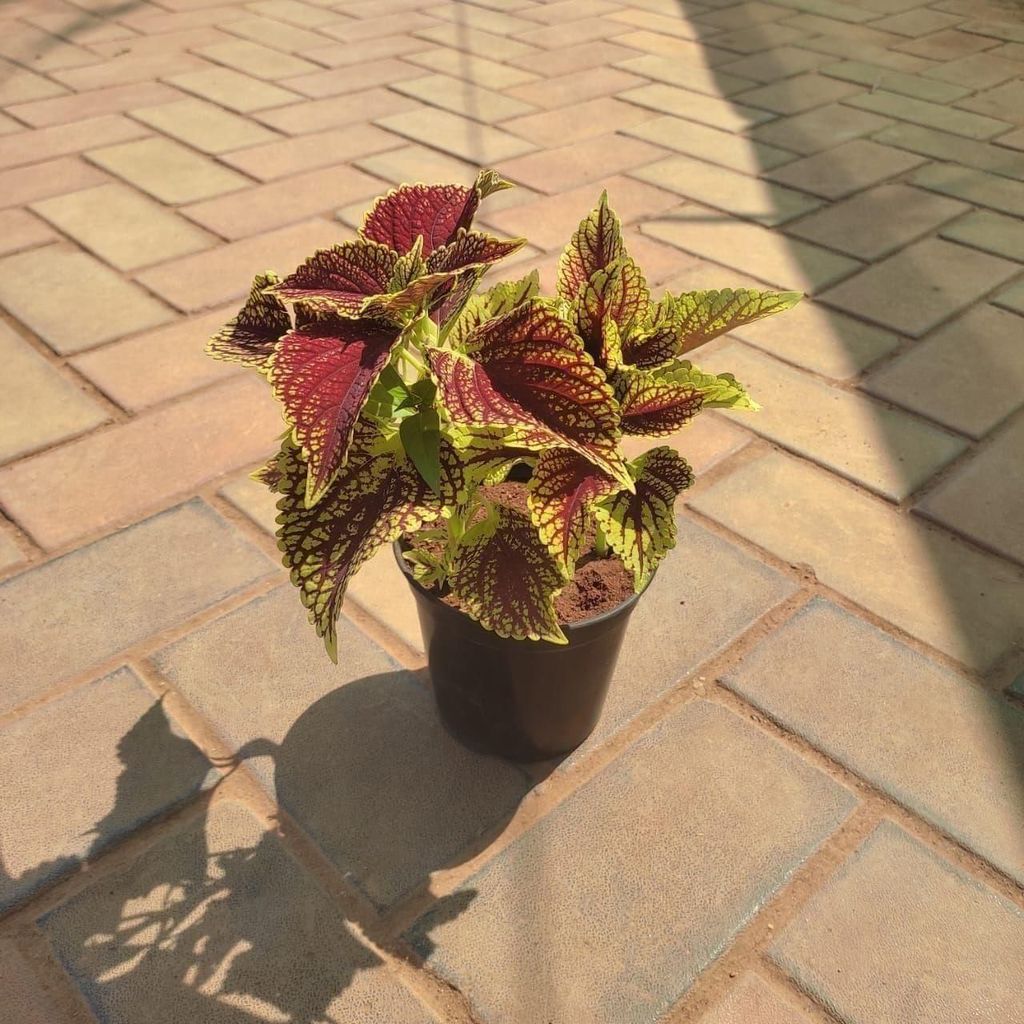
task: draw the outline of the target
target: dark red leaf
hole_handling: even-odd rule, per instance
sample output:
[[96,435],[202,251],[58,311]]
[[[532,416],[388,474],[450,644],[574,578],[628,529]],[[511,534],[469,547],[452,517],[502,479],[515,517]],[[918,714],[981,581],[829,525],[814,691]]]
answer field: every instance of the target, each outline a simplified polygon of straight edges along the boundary
[[479,204],[479,196],[475,188],[455,184],[443,185],[414,184],[401,186],[378,200],[366,216],[361,232],[365,238],[382,244],[400,253],[409,252],[419,236],[423,238],[423,256],[427,257],[437,248],[450,242],[460,228],[468,228]]
[[317,252],[272,289],[277,295],[292,301],[299,301],[311,309],[353,315],[360,313],[369,297],[388,293],[398,256],[385,246],[363,241],[343,243]]

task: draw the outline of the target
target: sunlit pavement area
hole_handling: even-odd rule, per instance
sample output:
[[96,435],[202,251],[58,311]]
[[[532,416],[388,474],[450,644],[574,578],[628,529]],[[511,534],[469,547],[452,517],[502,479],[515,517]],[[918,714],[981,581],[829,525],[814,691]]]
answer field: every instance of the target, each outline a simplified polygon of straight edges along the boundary
[[[913,1024],[1024,1023],[1024,8],[1018,0],[698,0],[339,0],[4,1],[0,5],[0,509],[0,1020],[4,1024],[334,1022],[338,1024]],[[654,288],[776,287],[809,294],[797,311],[739,330],[696,353],[705,368],[735,372],[765,407],[758,415],[708,412],[673,439],[700,476],[679,507],[679,544],[636,613],[605,714],[592,740],[564,762],[526,769],[466,753],[437,724],[412,604],[385,551],[356,580],[340,628],[340,666],[329,663],[277,561],[270,499],[247,475],[275,445],[281,417],[259,377],[203,356],[204,340],[234,312],[256,271],[288,271],[314,249],[353,235],[365,202],[399,181],[471,181],[479,165],[494,166],[521,187],[488,200],[480,219],[492,232],[530,238],[509,275],[536,265],[551,288],[559,249],[604,187]]]

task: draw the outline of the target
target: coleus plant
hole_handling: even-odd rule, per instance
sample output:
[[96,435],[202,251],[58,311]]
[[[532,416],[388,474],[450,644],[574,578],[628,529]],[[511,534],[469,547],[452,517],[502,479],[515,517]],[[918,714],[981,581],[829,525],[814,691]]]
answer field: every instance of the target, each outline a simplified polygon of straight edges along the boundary
[[[675,541],[674,500],[694,480],[690,467],[672,446],[658,446],[629,461],[622,452],[623,435],[667,436],[708,407],[757,408],[733,375],[704,373],[685,357],[696,346],[739,326],[793,306],[800,293],[723,289],[652,297],[640,269],[626,252],[618,219],[604,196],[577,228],[560,259],[555,297],[540,296],[537,274],[477,290],[489,266],[523,246],[525,239],[503,240],[471,228],[478,206],[489,194],[512,186],[492,171],[482,171],[473,186],[405,184],[374,202],[356,238],[318,251],[284,279],[269,272],[256,277],[244,308],[208,343],[211,356],[255,368],[266,376],[289,424],[278,451],[254,476],[278,495],[278,544],[312,622],[336,661],[336,622],[349,579],[378,548],[400,538],[413,575],[425,587],[453,594],[463,612],[502,637],[566,643],[553,603],[588,549],[609,550],[622,560],[640,592]],[[517,462],[531,467],[526,512],[491,502],[487,486],[503,481]]]

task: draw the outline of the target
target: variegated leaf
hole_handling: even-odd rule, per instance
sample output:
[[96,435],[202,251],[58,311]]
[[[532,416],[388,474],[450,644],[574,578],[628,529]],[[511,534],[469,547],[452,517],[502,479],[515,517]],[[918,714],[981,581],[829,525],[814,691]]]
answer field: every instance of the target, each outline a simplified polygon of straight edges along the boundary
[[238,363],[263,371],[280,338],[291,328],[291,319],[284,304],[265,290],[276,285],[280,279],[270,272],[255,277],[247,301],[237,315],[208,342],[206,353],[219,360]]
[[481,201],[494,193],[516,187],[513,183],[505,179],[497,172],[491,169],[482,169],[478,174],[474,187]]
[[485,628],[507,638],[541,640],[563,644],[567,642],[558,622],[553,601],[566,582],[528,517],[521,512],[498,505],[492,520],[456,550],[450,585],[463,610]]
[[452,422],[463,429],[494,437],[496,431],[506,443],[540,451],[552,446],[564,446],[576,451],[619,480],[627,480],[618,447],[619,434],[617,405],[603,375],[586,353],[578,336],[542,302],[529,301],[502,317],[485,323],[465,340],[468,355],[433,347],[425,352],[439,391],[439,396]]
[[650,302],[649,291],[641,270],[631,258],[623,256],[605,268],[594,272],[584,286],[576,302],[576,327],[588,351],[599,360],[604,339],[604,325],[610,322],[614,323],[620,337],[627,337],[634,322],[647,312]]
[[684,293],[674,298],[674,305],[679,319],[680,343],[675,355],[681,355],[731,330],[793,307],[803,296],[798,292],[782,292],[724,289]]
[[379,547],[416,530],[439,515],[439,508],[413,466],[395,451],[374,455],[365,450],[356,451],[317,507],[309,508],[305,504],[307,467],[295,445],[285,441],[278,463],[280,475],[274,489],[282,496],[278,503],[278,544],[294,585],[300,590],[301,599],[332,660],[337,661],[336,622],[350,577]]
[[601,197],[598,205],[580,224],[560,258],[557,283],[557,296],[570,301],[574,301],[595,272],[606,268],[624,254],[620,223],[617,216],[608,206],[606,191]]
[[306,500],[310,508],[320,500],[335,474],[345,463],[357,420],[375,382],[386,364],[400,336],[400,329],[378,321],[325,317],[293,330],[282,339],[271,362],[270,379],[276,397],[283,403],[286,421],[292,425],[295,439],[309,465]]
[[677,496],[693,482],[692,470],[683,458],[672,448],[664,446],[652,449],[629,464],[635,484],[635,491],[623,490],[595,505],[594,516],[607,541],[633,575],[635,588],[638,592],[646,586],[659,562],[676,543],[674,503]]
[[627,364],[644,368],[654,367],[676,357],[681,344],[680,316],[676,311],[673,297],[667,294],[656,305],[652,304],[645,324],[636,327],[622,343],[622,361]]
[[576,561],[583,552],[592,520],[591,511],[593,502],[618,490],[620,483],[594,467],[588,460],[573,452],[563,449],[550,449],[541,453],[528,486],[528,506],[531,518],[540,536],[566,578],[571,578]]
[[519,250],[527,241],[523,238],[502,240],[482,232],[460,230],[452,241],[434,249],[426,259],[427,270],[431,272],[451,272],[471,267],[486,266],[498,261]]
[[714,374],[704,372],[687,360],[680,360],[657,371],[659,378],[666,381],[692,387],[702,395],[702,408],[719,407],[757,411],[761,408],[747,393],[743,385],[730,373]]
[[539,289],[539,275],[535,270],[519,281],[499,283],[488,290],[470,297],[464,309],[448,334],[448,340],[454,348],[462,348],[466,337],[488,320],[504,315],[534,296]]
[[702,409],[703,395],[693,384],[664,378],[658,372],[627,368],[619,371],[613,375],[612,381],[620,407],[621,424],[624,434],[665,436],[673,433],[688,422]]
[[399,253],[409,252],[419,236],[423,239],[423,256],[427,257],[436,249],[449,243],[460,228],[468,229],[480,201],[480,195],[476,188],[454,184],[442,185],[413,184],[403,185],[377,200],[366,216],[360,233],[365,238],[383,245]]
[[310,310],[356,316],[363,311],[369,298],[389,293],[392,279],[395,274],[398,255],[385,246],[365,241],[343,242],[326,250],[319,250],[295,271],[270,289],[277,295],[291,301],[300,302]]

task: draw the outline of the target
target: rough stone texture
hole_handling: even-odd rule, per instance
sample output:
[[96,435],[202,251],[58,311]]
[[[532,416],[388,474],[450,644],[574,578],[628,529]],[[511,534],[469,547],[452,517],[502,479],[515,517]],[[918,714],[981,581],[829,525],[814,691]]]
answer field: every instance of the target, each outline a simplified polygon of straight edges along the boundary
[[[759,731],[718,706],[698,700],[676,714],[640,740],[615,763],[464,884],[467,907],[454,921],[428,915],[412,929],[411,939],[433,969],[464,991],[480,1014],[495,1024],[537,1024],[548,1019],[653,1022],[687,989],[758,905],[767,899],[854,807],[853,796]],[[767,791],[759,780],[770,772],[774,785]],[[559,940],[565,934],[576,937],[575,944]]]
[[754,974],[744,974],[722,999],[717,1002],[711,1010],[700,1018],[700,1024],[808,1024],[808,1018],[798,1011],[767,984]]
[[1018,880],[1024,880],[1024,839],[1017,828],[1024,766],[1024,713],[834,605],[816,599],[753,651],[725,679],[725,684],[792,730]]
[[[400,1024],[430,1024],[435,1018],[424,1010],[370,949],[359,941],[317,883],[292,859],[272,832],[268,832],[239,804],[221,801],[202,819],[176,830],[128,866],[45,916],[40,923],[64,966],[107,1022],[122,1024],[141,1019],[154,1024],[176,1024],[182,1020],[223,1021],[265,1017],[354,1022],[376,1017]],[[175,939],[157,944],[148,938],[150,928],[174,929]]]
[[[0,584],[0,646],[4,650],[2,686],[4,712],[43,692],[64,679],[184,619],[272,572],[274,565],[200,501],[194,500],[13,578]],[[188,551],[194,563],[203,567],[202,573],[181,571],[180,552]]]
[[188,799],[212,778],[212,768],[196,747],[169,721],[161,705],[129,669],[124,669],[31,711],[28,715],[0,727],[0,770],[9,787],[0,829],[0,841],[5,852],[4,871],[0,876],[0,909],[5,909],[114,844],[149,819]]
[[970,1020],[981,1006],[992,1019],[1019,1024],[1024,1018],[1019,996],[1019,979],[1024,969],[1024,913],[927,849],[892,823],[883,823],[778,939],[772,957],[841,1019],[860,1024],[897,1020],[906,1024],[927,1024],[939,1020]]
[[9,939],[0,939],[0,991],[4,993],[5,1009],[18,1024],[87,1024],[85,1011],[67,1010],[48,988],[44,988],[41,979],[28,960]]

